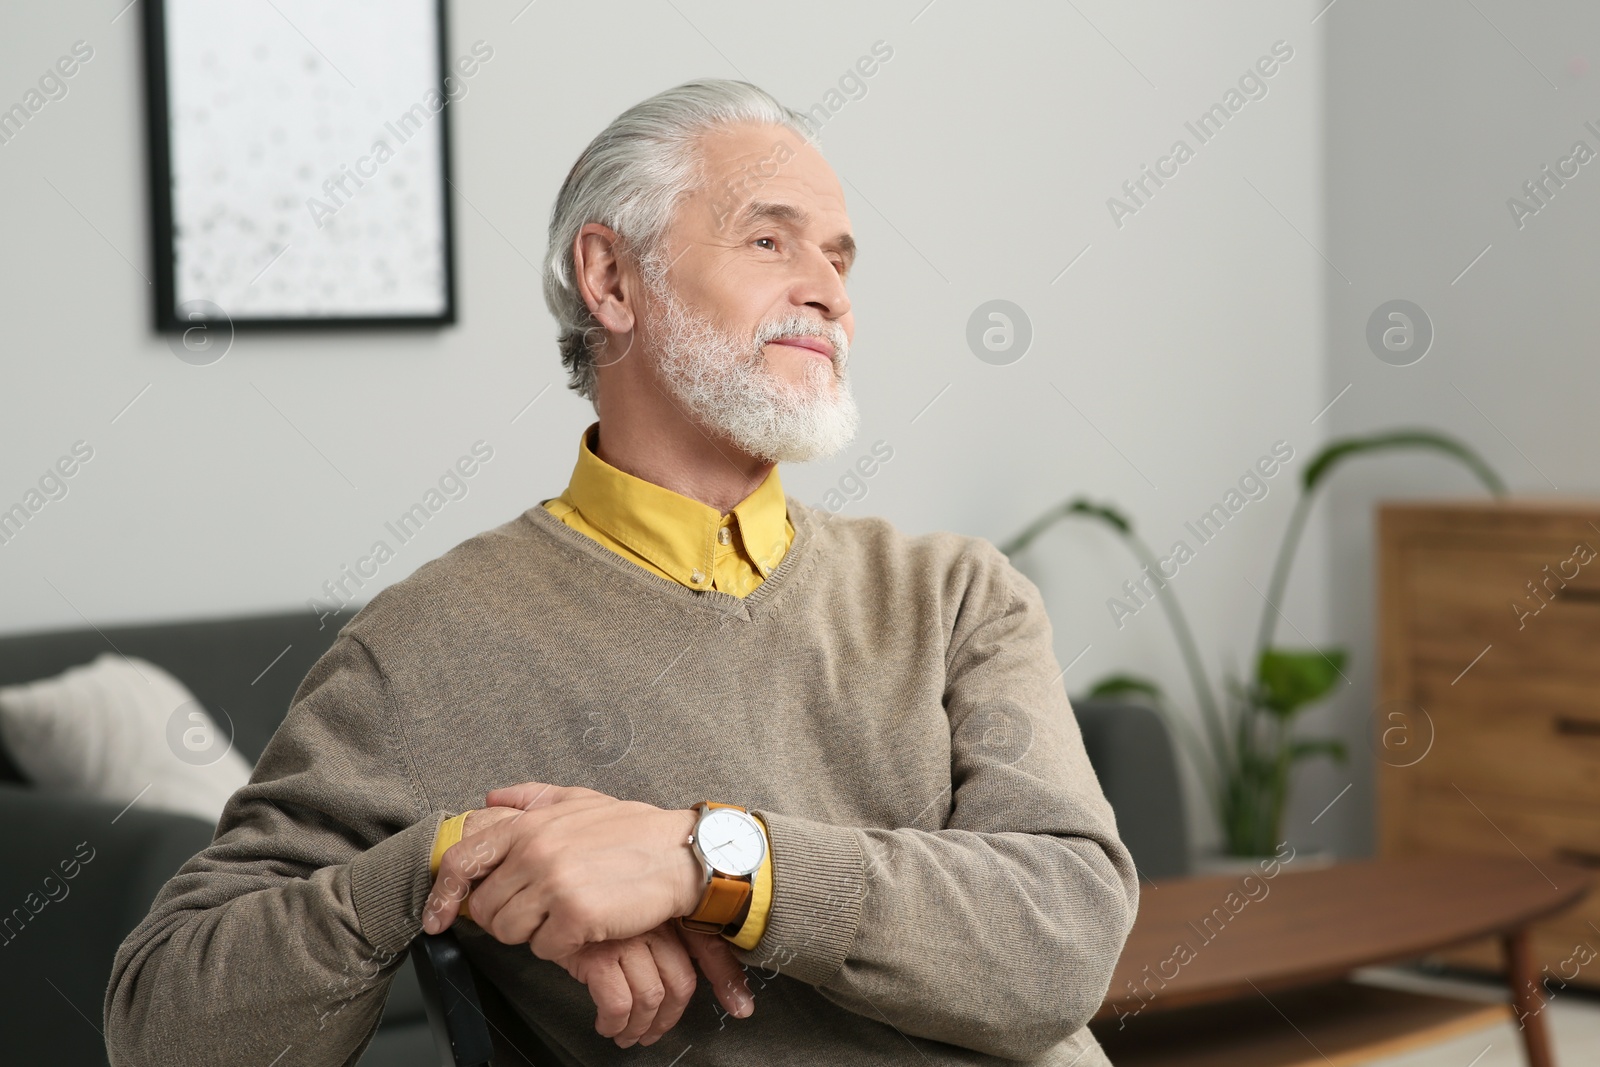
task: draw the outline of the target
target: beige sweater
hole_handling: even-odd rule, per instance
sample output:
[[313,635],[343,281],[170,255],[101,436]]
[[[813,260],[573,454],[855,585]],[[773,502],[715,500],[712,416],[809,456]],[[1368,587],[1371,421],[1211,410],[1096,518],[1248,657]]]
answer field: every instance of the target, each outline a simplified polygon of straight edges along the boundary
[[184,865],[120,949],[103,1007],[111,1064],[335,1065],[352,1063],[375,1031],[391,977],[420,928],[434,831],[445,815],[481,804],[488,788],[530,780],[574,784],[672,809],[709,797],[757,810],[770,828],[775,880],[771,921],[755,950],[741,951],[756,1002],[750,1019],[725,1017],[704,979],[679,1024],[652,1047],[622,1050],[596,1032],[589,993],[557,965],[496,941],[468,921],[456,924],[469,957],[573,1064],[667,1063],[692,1044],[688,1063],[735,1065],[1027,1062],[1082,1067],[1107,1062],[1084,1025],[1100,1004],[1137,908],[1138,878],[1082,746],[1037,590],[986,541],[949,534],[907,537],[879,519],[833,517],[789,499],[795,544],[774,575],[747,597],[685,588],[624,561],[538,507],[467,541],[372,599],[310,671],[248,784],[229,801],[213,844]]

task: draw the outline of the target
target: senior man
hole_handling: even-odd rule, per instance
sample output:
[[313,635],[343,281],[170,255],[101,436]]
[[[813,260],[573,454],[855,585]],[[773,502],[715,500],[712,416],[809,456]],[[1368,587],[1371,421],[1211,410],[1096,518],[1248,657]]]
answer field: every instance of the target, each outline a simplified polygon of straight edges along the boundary
[[213,844],[181,868],[118,954],[104,1012],[113,1064],[352,1064],[373,1036],[393,973],[417,934],[453,926],[477,969],[570,1064],[690,1061],[704,1064],[1107,1063],[1085,1024],[1100,1004],[1137,907],[1137,874],[1084,752],[1037,591],[985,540],[948,534],[908,537],[880,519],[832,516],[784,495],[776,464],[836,453],[858,424],[846,370],[854,322],[846,284],[856,253],[841,188],[801,116],[746,82],[695,81],[658,94],[623,113],[582,152],[554,204],[544,288],[573,388],[596,407],[566,491],[461,544],[373,598],[310,671],[248,784],[229,801]]

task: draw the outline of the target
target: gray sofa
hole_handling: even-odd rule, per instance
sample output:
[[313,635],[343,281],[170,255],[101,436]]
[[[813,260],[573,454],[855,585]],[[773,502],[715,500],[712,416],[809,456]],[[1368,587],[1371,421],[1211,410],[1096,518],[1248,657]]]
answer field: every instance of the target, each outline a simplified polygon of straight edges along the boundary
[[[0,821],[10,829],[6,861],[0,869],[0,966],[0,1062],[96,1067],[107,1064],[100,1029],[103,998],[116,948],[144,915],[158,890],[186,859],[209,844],[215,827],[189,816],[150,811],[33,789],[0,749]],[[283,718],[295,689],[348,616],[319,620],[309,612],[0,636],[0,686],[48,677],[108,650],[150,660],[182,680],[209,709],[224,709],[234,725],[234,747],[254,762]],[[1153,712],[1136,704],[1074,703],[1091,761],[1117,815],[1121,834],[1146,878],[1163,879],[1187,873],[1188,851],[1173,750],[1165,728]],[[431,1067],[437,1060],[414,970],[407,963],[394,983],[380,1029],[361,1061],[362,1067]],[[95,855],[71,882],[69,895],[32,913],[23,904],[44,877],[86,841]]]

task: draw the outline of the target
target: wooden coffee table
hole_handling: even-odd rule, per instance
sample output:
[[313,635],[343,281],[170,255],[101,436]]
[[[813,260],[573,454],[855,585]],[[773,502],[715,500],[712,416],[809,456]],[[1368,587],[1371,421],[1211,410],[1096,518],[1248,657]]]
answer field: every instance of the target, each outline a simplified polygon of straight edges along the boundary
[[[1093,1028],[1117,1067],[1145,1064],[1285,1064],[1301,1062],[1284,1051],[1296,1047],[1317,1064],[1364,1062],[1363,1056],[1402,1051],[1420,1030],[1430,1041],[1502,1018],[1520,1019],[1529,1067],[1553,1067],[1537,971],[1527,945],[1528,925],[1575,904],[1590,888],[1591,872],[1552,860],[1430,856],[1401,860],[1371,860],[1296,872],[1292,859],[1268,879],[1261,874],[1196,877],[1143,885],[1139,913]],[[1502,939],[1514,1018],[1503,1004],[1482,1004],[1359,986],[1344,980],[1356,968],[1404,961],[1490,935]],[[1277,1028],[1278,1052],[1272,1052],[1261,1032]],[[1252,1060],[1242,1051],[1247,1044],[1258,1048]]]

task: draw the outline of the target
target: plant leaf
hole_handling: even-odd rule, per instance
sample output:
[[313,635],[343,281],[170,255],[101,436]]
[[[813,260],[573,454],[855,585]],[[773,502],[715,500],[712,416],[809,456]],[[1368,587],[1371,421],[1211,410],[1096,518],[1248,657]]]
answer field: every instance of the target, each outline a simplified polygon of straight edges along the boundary
[[1109,504],[1099,505],[1092,503],[1087,497],[1077,496],[1061,503],[1043,513],[1010,539],[998,546],[1000,551],[1008,557],[1015,555],[1026,548],[1053,525],[1071,516],[1078,515],[1101,520],[1125,537],[1131,535],[1133,527],[1129,519]]
[[1092,504],[1085,498],[1077,498],[1069,508],[1072,512],[1098,518],[1125,534],[1131,533],[1133,527],[1132,521],[1110,504],[1098,505]]
[[1282,718],[1289,718],[1300,708],[1326,695],[1336,684],[1345,660],[1345,652],[1341,649],[1331,649],[1326,652],[1269,649],[1262,652],[1257,671],[1258,697],[1263,705]]
[[1102,679],[1091,688],[1086,699],[1123,697],[1138,694],[1146,695],[1158,701],[1165,700],[1164,694],[1158,685],[1152,681],[1126,674],[1113,674]]
[[1303,487],[1308,493],[1337,465],[1345,459],[1364,452],[1381,451],[1399,447],[1420,447],[1433,449],[1455,457],[1468,467],[1495,496],[1504,496],[1508,492],[1505,484],[1496,472],[1471,448],[1449,436],[1425,430],[1403,430],[1360,437],[1337,440],[1324,447],[1304,470],[1302,477]]

